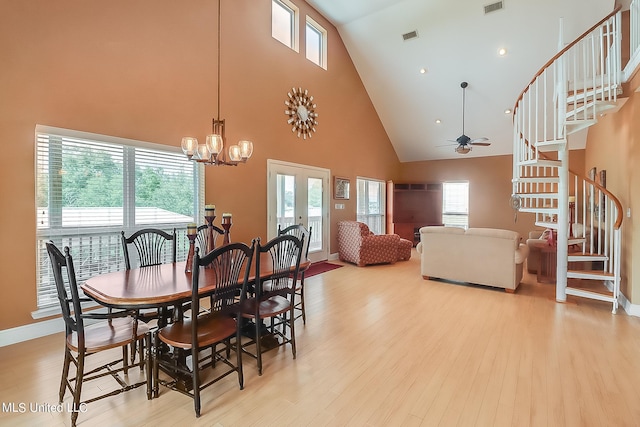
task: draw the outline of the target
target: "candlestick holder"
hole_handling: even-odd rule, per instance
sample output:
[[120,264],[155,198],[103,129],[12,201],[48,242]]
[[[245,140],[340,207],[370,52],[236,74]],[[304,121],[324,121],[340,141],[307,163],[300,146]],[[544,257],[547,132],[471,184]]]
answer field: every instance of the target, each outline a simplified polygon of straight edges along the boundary
[[231,217],[223,217],[223,220],[221,225],[224,230],[224,234],[223,243],[225,245],[230,243],[230,229],[232,225]]
[[217,216],[213,215],[205,215],[205,220],[207,224],[206,247],[206,253],[208,253],[215,249],[215,237],[214,233],[213,222]]
[[189,240],[189,249],[186,261],[185,268],[185,272],[192,272],[193,266],[193,261],[195,250],[195,241],[197,236],[197,232],[196,234],[187,234],[187,236]]

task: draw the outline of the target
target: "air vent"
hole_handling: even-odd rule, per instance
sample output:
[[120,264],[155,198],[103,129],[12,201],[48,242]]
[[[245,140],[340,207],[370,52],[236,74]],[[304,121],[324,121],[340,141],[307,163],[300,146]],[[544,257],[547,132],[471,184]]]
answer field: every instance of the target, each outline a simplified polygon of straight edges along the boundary
[[404,41],[406,41],[412,39],[419,37],[418,36],[417,30],[415,30],[410,32],[409,32],[402,35]]
[[487,14],[493,12],[494,12],[503,8],[503,2],[501,1],[494,3],[484,6],[484,13]]

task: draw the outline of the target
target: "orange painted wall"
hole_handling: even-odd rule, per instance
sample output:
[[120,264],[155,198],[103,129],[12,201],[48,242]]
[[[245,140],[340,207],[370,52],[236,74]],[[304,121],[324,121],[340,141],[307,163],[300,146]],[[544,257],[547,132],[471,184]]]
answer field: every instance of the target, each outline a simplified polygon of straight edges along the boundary
[[[3,3],[0,19],[0,139],[5,155],[0,157],[0,234],[2,238],[0,261],[2,298],[0,302],[0,330],[34,322],[30,314],[36,307],[35,285],[34,128],[39,124],[178,146],[182,137],[189,134],[202,138],[210,131],[212,117],[216,115],[217,67],[216,0],[191,0],[187,2],[160,0],[89,2],[82,0],[32,0]],[[328,30],[328,70],[324,70],[305,59],[303,46],[298,54],[272,38],[269,0],[222,0],[221,116],[227,120],[227,140],[250,139],[255,142],[255,154],[248,164],[235,168],[209,168],[206,173],[206,201],[234,214],[233,240],[247,241],[256,236],[266,236],[266,160],[270,158],[327,168],[334,174],[354,179],[359,175],[385,180],[398,176],[400,164],[337,31],[307,4],[299,1],[302,24],[307,13]],[[286,122],[284,102],[292,86],[307,88],[317,101],[318,133],[307,142],[294,136]],[[331,211],[332,221],[355,218],[355,198],[350,199],[345,210]],[[331,251],[336,252],[334,231]],[[304,31],[299,45],[304,46]]]
[[[640,141],[640,93],[635,91],[640,87],[640,73],[636,73],[629,85],[625,85],[625,95],[629,98],[618,112],[601,117],[596,125],[589,128],[586,151],[585,164],[587,168],[596,167],[598,171],[607,170],[607,188],[620,200],[625,214],[622,225],[622,235],[623,257],[621,265],[622,278],[621,291],[632,304],[640,305],[640,228],[635,226],[635,217],[640,214]],[[626,217],[627,209],[631,209],[631,217]]]

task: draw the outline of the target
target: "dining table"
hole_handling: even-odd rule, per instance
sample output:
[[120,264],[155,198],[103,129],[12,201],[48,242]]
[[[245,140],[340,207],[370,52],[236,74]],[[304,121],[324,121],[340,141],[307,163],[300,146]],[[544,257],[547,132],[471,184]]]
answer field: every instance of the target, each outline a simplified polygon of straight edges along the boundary
[[[107,307],[123,309],[137,309],[160,308],[176,305],[190,300],[192,292],[192,273],[185,271],[186,262],[177,262],[136,268],[97,275],[88,279],[80,286],[86,296]],[[216,283],[214,270],[201,267],[198,292],[202,296],[208,296],[214,292]],[[269,254],[263,253],[260,260],[260,279],[266,280],[273,275],[273,264]],[[255,281],[255,261],[251,267],[249,281]],[[310,263],[307,259],[300,263],[300,271],[307,269]]]
[[[174,307],[173,316],[181,317],[182,305],[191,300],[192,292],[192,273],[185,271],[186,261],[182,261],[101,274],[88,279],[81,286],[82,291],[89,297],[104,306],[119,309],[141,310],[146,309],[158,309],[160,313],[158,320],[158,327],[163,327],[167,322],[170,312],[168,307]],[[212,294],[215,290],[216,282],[214,269],[200,267],[198,292],[202,298]],[[271,256],[267,253],[262,253],[260,260],[260,280],[268,280],[274,273]],[[256,283],[255,259],[250,268],[249,282]],[[192,385],[182,377],[177,385],[188,391]],[[300,271],[307,269],[311,261],[305,260],[300,262]],[[184,365],[184,356],[181,361],[176,362]],[[296,267],[292,265],[291,269],[293,274]],[[247,330],[254,331],[250,326]]]

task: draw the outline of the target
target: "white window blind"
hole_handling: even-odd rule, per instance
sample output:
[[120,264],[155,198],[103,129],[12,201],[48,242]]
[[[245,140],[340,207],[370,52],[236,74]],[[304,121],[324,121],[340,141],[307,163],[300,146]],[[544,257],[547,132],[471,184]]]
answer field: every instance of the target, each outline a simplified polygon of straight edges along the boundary
[[357,178],[357,220],[366,223],[371,231],[376,234],[384,234],[386,231],[385,216],[385,185],[384,181],[364,178]]
[[469,182],[443,182],[443,224],[446,226],[454,226],[468,228],[468,217],[469,211],[468,207],[469,191]]
[[177,245],[179,259],[184,259],[188,246],[185,233],[187,223],[194,222],[203,205],[204,181],[200,166],[188,160],[178,148],[74,131],[38,126],[36,130],[36,198],[37,220],[37,306],[42,308],[57,304],[57,296],[46,249],[45,242],[52,239],[59,248],[70,246],[79,283],[97,274],[124,269],[121,241],[121,230],[128,236],[138,229],[150,227],[163,229],[170,232],[176,227],[179,237]]

